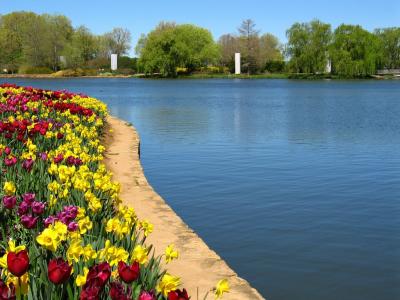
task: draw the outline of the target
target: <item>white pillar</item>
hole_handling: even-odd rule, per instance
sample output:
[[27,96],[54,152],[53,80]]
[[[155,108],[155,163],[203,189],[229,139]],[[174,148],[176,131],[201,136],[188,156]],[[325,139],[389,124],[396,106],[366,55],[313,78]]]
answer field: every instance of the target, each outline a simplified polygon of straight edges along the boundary
[[241,54],[239,53],[235,53],[235,74],[237,75],[241,74]]
[[117,61],[118,55],[116,54],[111,54],[111,69],[112,71],[116,71],[117,69]]

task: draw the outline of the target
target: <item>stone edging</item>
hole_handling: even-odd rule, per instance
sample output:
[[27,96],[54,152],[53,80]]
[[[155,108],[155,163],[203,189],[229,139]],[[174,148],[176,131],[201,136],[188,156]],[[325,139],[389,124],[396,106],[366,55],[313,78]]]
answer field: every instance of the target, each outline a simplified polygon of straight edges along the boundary
[[[149,220],[154,226],[154,232],[148,237],[148,243],[154,244],[157,255],[161,255],[168,244],[173,243],[180,253],[180,258],[167,265],[168,272],[181,277],[182,285],[187,289],[193,300],[203,300],[204,295],[222,278],[228,278],[232,290],[223,296],[224,300],[264,299],[247,281],[239,277],[214,251],[210,249],[198,235],[185,224],[182,220],[151,187],[144,174],[140,161],[140,139],[137,131],[122,120],[109,116],[107,120],[105,143],[106,149],[105,162],[109,170],[113,172],[114,180],[121,182],[121,198],[124,204],[134,207],[139,218]],[[207,299],[215,299],[211,294]]]

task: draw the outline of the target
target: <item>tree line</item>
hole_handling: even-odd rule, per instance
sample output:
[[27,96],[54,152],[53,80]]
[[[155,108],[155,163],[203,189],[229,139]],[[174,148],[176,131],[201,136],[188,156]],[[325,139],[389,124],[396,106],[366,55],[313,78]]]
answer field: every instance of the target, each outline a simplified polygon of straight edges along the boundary
[[121,56],[127,54],[131,46],[131,34],[127,29],[116,28],[102,35],[95,35],[86,26],[73,27],[71,22],[66,16],[60,15],[37,14],[30,12],[14,12],[0,17],[0,69],[6,69],[10,72],[31,73],[50,72],[68,68],[75,69],[79,67],[92,68],[109,68],[109,58],[111,53],[115,53]]
[[29,12],[14,12],[0,17],[0,68],[13,72],[19,72],[84,68],[95,71],[109,69],[109,59],[112,52],[119,55],[118,67],[129,71],[169,77],[196,72],[215,73],[234,73],[234,54],[240,51],[242,58],[242,71],[249,74],[270,73],[318,74],[328,73],[344,77],[365,77],[375,74],[378,69],[393,69],[400,68],[400,27],[382,28],[370,32],[357,25],[342,24],[333,30],[331,25],[317,20],[304,23],[295,23],[286,31],[287,43],[283,45],[272,33],[260,33],[253,20],[247,19],[242,22],[235,33],[224,34],[216,42],[209,30],[190,24],[177,24],[173,22],[162,22],[147,34],[142,34],[135,47],[136,59],[127,56],[131,47],[131,35],[128,29],[115,28],[110,32],[97,36],[84,26],[74,28],[67,17],[60,15],[37,14]]

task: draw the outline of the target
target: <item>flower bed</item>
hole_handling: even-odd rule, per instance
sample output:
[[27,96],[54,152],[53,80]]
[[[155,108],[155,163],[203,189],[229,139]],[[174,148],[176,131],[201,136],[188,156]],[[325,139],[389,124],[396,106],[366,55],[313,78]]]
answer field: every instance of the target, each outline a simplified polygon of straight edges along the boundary
[[[105,104],[93,98],[61,91],[49,91],[4,84],[0,86],[0,170],[2,174],[0,180],[0,226],[0,299],[95,299],[184,300],[189,298],[185,289],[179,289],[179,278],[169,274],[160,266],[162,258],[167,263],[178,257],[178,252],[170,244],[162,257],[156,257],[151,245],[145,245],[146,238],[154,228],[148,221],[138,219],[133,209],[122,205],[119,196],[119,184],[112,181],[112,176],[102,162],[105,149],[100,140],[103,133],[107,109]],[[226,280],[221,280],[215,289],[215,296],[219,297],[229,289]]]

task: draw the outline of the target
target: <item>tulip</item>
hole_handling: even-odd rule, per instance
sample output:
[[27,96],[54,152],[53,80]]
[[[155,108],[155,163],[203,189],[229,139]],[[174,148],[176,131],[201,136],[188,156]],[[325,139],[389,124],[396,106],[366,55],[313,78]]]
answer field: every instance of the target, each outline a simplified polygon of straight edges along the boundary
[[29,258],[28,254],[26,250],[22,250],[17,253],[13,252],[9,252],[7,255],[7,267],[10,272],[16,277],[20,277],[26,273],[29,267]]
[[3,203],[4,207],[8,209],[12,209],[14,208],[16,204],[16,200],[17,200],[15,196],[4,196],[3,199]]
[[174,291],[170,291],[168,295],[168,300],[188,300],[190,299],[186,290],[187,289],[180,290],[178,289]]
[[68,225],[68,231],[73,232],[77,230],[78,230],[79,226],[78,227],[78,223],[77,223],[73,221],[74,222],[70,222]]
[[32,159],[26,159],[28,160],[24,160],[22,164],[22,166],[26,171],[30,172],[32,169],[34,162]]
[[118,272],[120,277],[124,282],[128,284],[138,279],[140,272],[140,266],[138,262],[134,262],[131,266],[128,265],[124,262],[120,261],[118,264]]
[[53,162],[57,164],[62,162],[64,159],[63,155],[62,154],[58,154],[55,158],[54,156]]
[[26,202],[31,205],[34,202],[35,198],[35,194],[33,193],[24,193],[26,194],[22,195],[23,201]]
[[23,215],[21,218],[21,222],[24,227],[28,229],[31,229],[35,227],[37,223],[38,219],[38,217],[34,217],[31,215]]
[[57,285],[64,283],[68,280],[71,274],[72,268],[68,263],[61,258],[57,258],[57,259],[50,260],[49,264],[48,265],[48,277],[51,282]]
[[15,287],[12,283],[8,286],[2,281],[0,281],[0,299],[3,300],[15,300],[16,298]]
[[99,299],[99,295],[101,291],[101,288],[98,286],[94,284],[93,284],[83,288],[79,299],[82,300],[95,300]]
[[37,201],[34,201],[32,204],[31,209],[32,207],[32,212],[35,214],[39,215],[43,214],[43,213],[45,209],[45,203]]
[[90,268],[89,272],[87,276],[87,282],[85,286],[90,286],[95,282],[97,286],[104,287],[111,275],[111,270],[110,265],[106,262],[96,265],[91,268]]
[[121,283],[113,282],[111,283],[110,294],[110,298],[113,300],[132,300],[131,291],[128,291],[128,293],[125,293],[125,290],[122,284]]
[[30,207],[30,204],[26,203],[28,202],[23,201],[19,204],[18,211],[17,210],[18,214],[18,215],[23,216],[21,215],[25,215],[28,211]]
[[46,228],[50,225],[56,223],[54,222],[58,220],[57,218],[53,216],[50,216],[44,219],[44,224]]
[[139,296],[138,300],[156,300],[156,297],[154,293],[153,292],[143,291],[142,291]]

